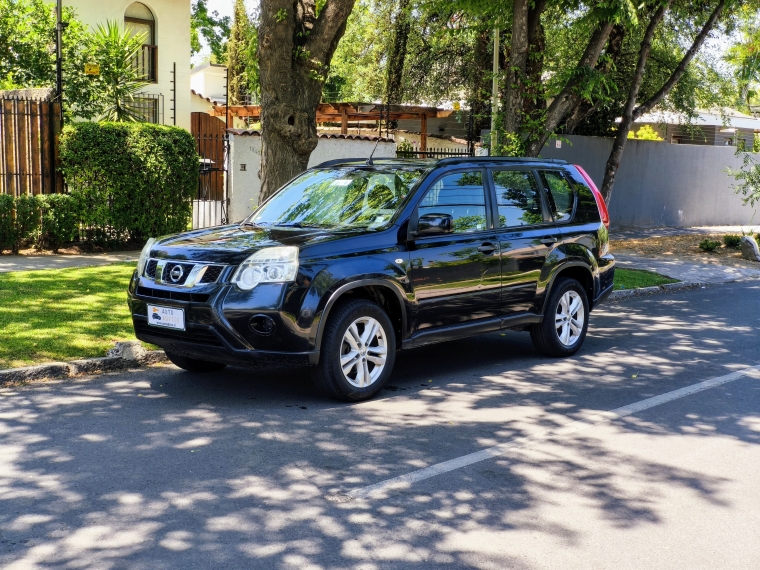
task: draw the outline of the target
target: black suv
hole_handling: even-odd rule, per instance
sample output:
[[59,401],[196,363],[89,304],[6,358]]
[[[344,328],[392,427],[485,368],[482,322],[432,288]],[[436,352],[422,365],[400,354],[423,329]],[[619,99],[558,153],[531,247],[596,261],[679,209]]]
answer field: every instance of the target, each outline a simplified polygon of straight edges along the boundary
[[550,357],[575,354],[585,339],[591,310],[608,296],[613,287],[614,259],[608,252],[608,214],[601,195],[583,169],[561,161],[478,157],[434,160],[350,159],[323,163],[290,181],[243,222],[150,240],[145,246],[129,288],[129,302],[138,339],[163,347],[172,363],[188,371],[214,371],[226,365],[285,359],[311,365],[315,384],[329,395],[352,402],[369,398],[380,390],[391,374],[397,350],[504,329],[529,330],[536,349]]

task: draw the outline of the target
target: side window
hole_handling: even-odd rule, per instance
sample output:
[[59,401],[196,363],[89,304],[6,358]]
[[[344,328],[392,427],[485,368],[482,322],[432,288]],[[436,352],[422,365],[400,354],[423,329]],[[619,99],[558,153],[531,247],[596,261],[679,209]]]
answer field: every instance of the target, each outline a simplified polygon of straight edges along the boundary
[[543,217],[540,197],[538,188],[532,172],[520,171],[494,171],[492,175],[496,193],[500,227],[514,227],[538,224],[544,222]]
[[440,179],[430,188],[418,207],[419,216],[430,214],[449,214],[453,219],[453,233],[464,233],[480,231],[487,228],[485,193],[481,171],[471,171],[458,173],[445,176]]
[[559,222],[569,220],[572,215],[575,199],[574,190],[562,173],[554,171],[540,171],[541,180],[547,191],[547,196],[551,210],[555,220]]

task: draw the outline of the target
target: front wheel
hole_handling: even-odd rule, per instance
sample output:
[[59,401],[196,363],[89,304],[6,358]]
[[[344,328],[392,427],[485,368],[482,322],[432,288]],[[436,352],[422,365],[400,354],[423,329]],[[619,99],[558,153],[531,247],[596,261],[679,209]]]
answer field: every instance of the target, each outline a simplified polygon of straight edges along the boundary
[[175,365],[180,368],[190,372],[197,372],[201,373],[217,371],[225,368],[225,364],[189,358],[173,353],[169,351],[165,351],[167,358]]
[[582,345],[586,337],[588,326],[589,306],[586,293],[582,285],[577,280],[567,278],[556,283],[547,301],[543,322],[531,326],[530,331],[532,341],[536,349],[543,354],[554,357],[565,357],[574,354]]
[[393,327],[390,319],[383,309],[376,304],[366,300],[354,300],[336,307],[330,317],[323,337],[320,360],[317,366],[312,369],[312,378],[316,387],[329,396],[342,400],[355,402],[369,399],[379,392],[390,376],[395,361],[396,341]]

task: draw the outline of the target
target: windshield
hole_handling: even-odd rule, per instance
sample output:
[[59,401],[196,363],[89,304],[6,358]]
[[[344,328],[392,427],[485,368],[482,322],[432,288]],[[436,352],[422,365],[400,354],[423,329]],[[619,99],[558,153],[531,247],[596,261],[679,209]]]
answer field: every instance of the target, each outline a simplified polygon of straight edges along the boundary
[[403,202],[410,190],[426,170],[423,166],[377,166],[349,167],[334,169],[319,169],[308,171],[285,187],[247,219],[246,223],[265,226],[348,228],[361,228],[376,229],[386,226]]

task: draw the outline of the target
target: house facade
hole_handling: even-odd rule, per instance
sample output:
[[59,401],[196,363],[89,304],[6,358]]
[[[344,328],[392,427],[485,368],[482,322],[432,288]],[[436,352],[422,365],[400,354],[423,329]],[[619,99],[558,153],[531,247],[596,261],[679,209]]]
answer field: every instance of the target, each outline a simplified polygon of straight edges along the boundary
[[63,4],[76,10],[77,19],[95,30],[99,24],[105,25],[109,19],[132,28],[136,32],[145,32],[147,39],[135,63],[147,84],[135,100],[134,109],[150,122],[183,127],[189,130],[191,125],[190,62],[190,0],[147,0],[143,3],[130,0],[63,0]]
[[760,119],[742,113],[732,109],[710,111],[704,110],[697,111],[696,116],[690,119],[684,115],[667,111],[655,112],[643,115],[636,120],[631,130],[637,132],[643,125],[649,125],[666,142],[674,144],[682,144],[716,146],[732,146],[743,145],[747,148],[752,148],[755,133],[760,132]]

